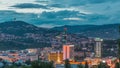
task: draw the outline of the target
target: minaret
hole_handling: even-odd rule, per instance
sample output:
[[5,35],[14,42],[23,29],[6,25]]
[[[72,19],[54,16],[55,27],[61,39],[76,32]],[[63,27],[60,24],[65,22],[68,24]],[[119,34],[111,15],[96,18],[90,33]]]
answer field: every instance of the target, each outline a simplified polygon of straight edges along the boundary
[[62,41],[63,45],[67,44],[67,28],[64,28],[64,32],[62,34]]
[[[59,46],[61,48],[62,45],[66,45],[67,43],[67,28],[64,28],[64,31],[57,36],[56,37],[57,41],[59,44],[58,48]],[[56,42],[53,42],[53,44],[56,44]],[[54,47],[54,46],[53,45],[53,47]]]

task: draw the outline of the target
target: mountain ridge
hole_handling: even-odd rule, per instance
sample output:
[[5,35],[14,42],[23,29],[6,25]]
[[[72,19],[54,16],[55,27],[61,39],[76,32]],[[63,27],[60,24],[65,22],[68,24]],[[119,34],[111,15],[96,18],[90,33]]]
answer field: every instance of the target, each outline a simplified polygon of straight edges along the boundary
[[[29,24],[23,21],[10,21],[6,22],[0,23],[0,49],[10,49],[8,48],[13,49],[19,49],[32,48],[36,48],[40,47],[51,46],[50,39],[48,38],[51,38],[47,36],[47,34],[51,35],[52,33],[54,36],[53,31],[50,31],[50,30],[38,27],[31,24]],[[47,42],[45,41],[48,40]]]
[[[0,23],[0,48],[1,50],[6,49],[20,49],[33,48],[46,47],[50,47],[53,43],[56,38],[56,36],[62,35],[60,34],[62,33],[64,28],[67,28],[68,29],[67,32],[69,35],[69,36],[73,37],[73,36],[78,40],[76,41],[80,41],[81,36],[82,38],[91,37],[99,37],[105,39],[118,39],[119,37],[119,31],[118,33],[119,27],[118,29],[119,24],[107,25],[103,25],[99,26],[93,25],[95,26],[91,25],[87,26],[88,25],[81,26],[83,25],[71,26],[68,25],[60,27],[55,27],[50,29],[38,27],[34,25],[27,23],[23,21],[10,21],[6,22]],[[75,44],[76,44],[78,43],[74,41],[76,40],[69,40],[71,41]]]
[[[80,34],[84,35],[88,37],[100,37],[106,39],[104,38],[109,38],[109,40],[111,36],[111,40],[113,38],[114,39],[118,39],[119,37],[119,30],[120,24],[116,23],[118,24],[112,24],[98,25],[73,25],[71,26],[67,25],[60,27],[55,27],[51,29],[62,31],[63,28],[67,28],[67,30],[69,33],[73,33]],[[104,33],[104,37],[103,35]]]

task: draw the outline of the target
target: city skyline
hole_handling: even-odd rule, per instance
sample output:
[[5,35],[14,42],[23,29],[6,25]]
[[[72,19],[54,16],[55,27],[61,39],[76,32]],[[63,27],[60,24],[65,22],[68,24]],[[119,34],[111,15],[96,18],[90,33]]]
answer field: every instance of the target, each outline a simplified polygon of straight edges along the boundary
[[97,25],[106,24],[110,24],[119,23],[120,19],[119,20],[120,14],[119,15],[120,8],[119,10],[120,2],[119,0],[85,0],[78,0],[80,1],[74,0],[76,1],[70,0],[59,0],[61,1],[55,0],[0,0],[0,7],[1,5],[0,12],[0,22],[9,21],[13,20],[13,18],[16,18],[17,20],[21,20],[40,27],[49,27],[49,28],[57,26],[70,25],[79,25],[92,24]]

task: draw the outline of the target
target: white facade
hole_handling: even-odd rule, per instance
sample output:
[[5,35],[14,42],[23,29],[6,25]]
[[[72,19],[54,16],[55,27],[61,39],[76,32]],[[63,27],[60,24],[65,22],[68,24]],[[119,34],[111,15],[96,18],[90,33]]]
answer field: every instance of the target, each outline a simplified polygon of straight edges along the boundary
[[101,47],[102,49],[102,43],[103,39],[97,38],[95,40],[96,43],[95,48],[95,57],[101,58],[102,56],[102,52],[101,54],[102,50]]

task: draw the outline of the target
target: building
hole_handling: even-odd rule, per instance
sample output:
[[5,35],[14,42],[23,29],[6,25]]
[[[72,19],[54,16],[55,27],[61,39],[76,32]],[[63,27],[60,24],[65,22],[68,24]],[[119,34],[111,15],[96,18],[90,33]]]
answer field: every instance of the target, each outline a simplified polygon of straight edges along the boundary
[[29,52],[27,53],[37,53],[37,49],[25,49]]
[[42,56],[40,56],[42,60],[48,60],[48,54],[52,51],[54,50],[50,47],[46,47],[44,48],[40,51],[40,55]]
[[29,53],[28,55],[27,53],[26,60],[34,61],[38,60],[38,55],[37,55],[33,53]]
[[51,61],[55,62],[56,63],[61,63],[63,60],[63,53],[58,51],[56,52],[57,51],[53,52],[52,52],[48,54],[48,60]]
[[102,43],[103,39],[97,38],[95,38],[96,45],[95,46],[95,57],[100,58],[102,57],[101,53],[102,49],[101,50],[102,46]]
[[63,60],[69,59],[70,60],[74,60],[74,45],[63,45]]

